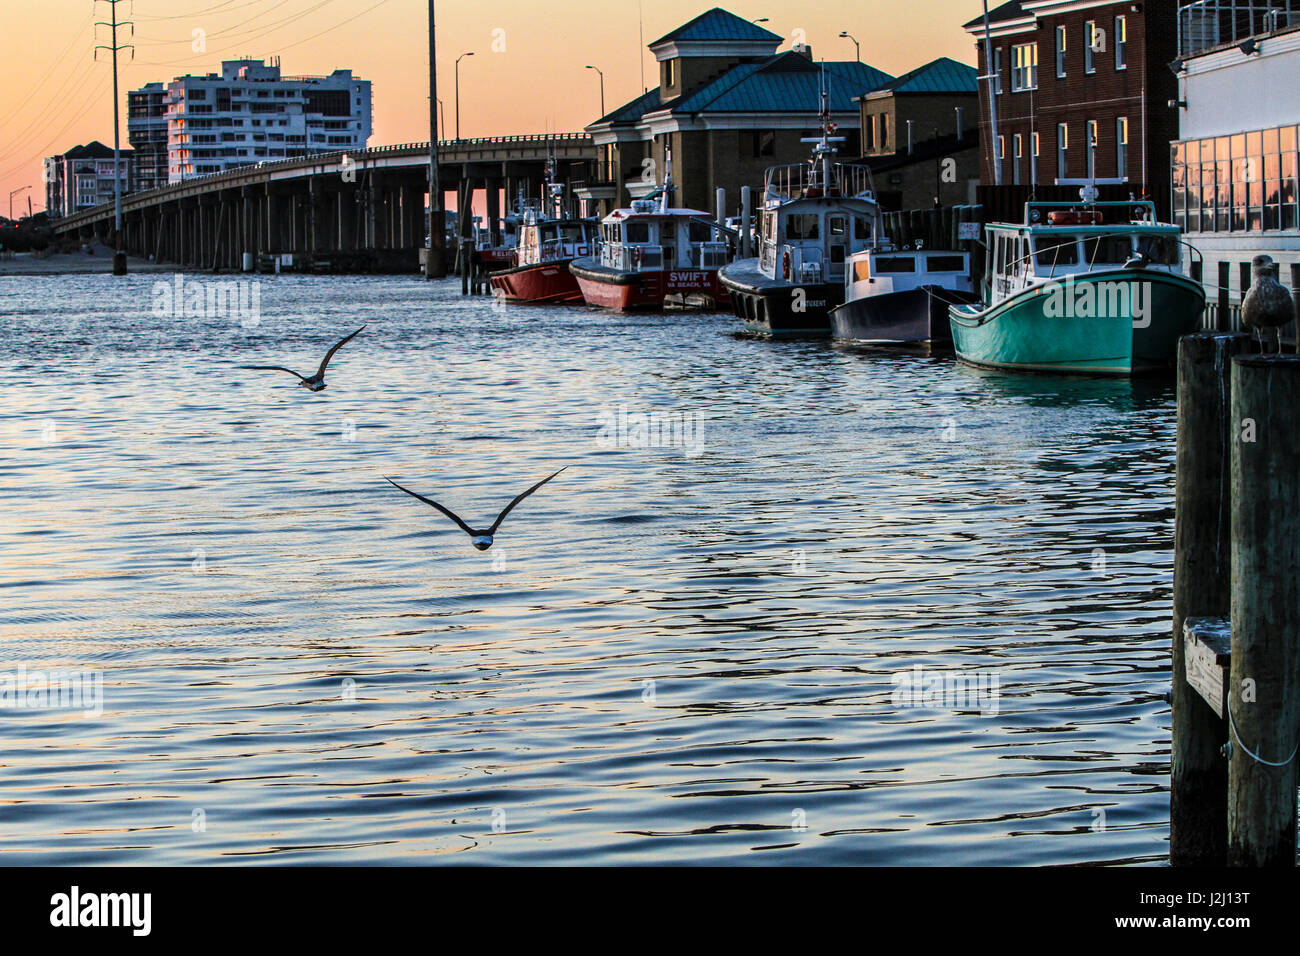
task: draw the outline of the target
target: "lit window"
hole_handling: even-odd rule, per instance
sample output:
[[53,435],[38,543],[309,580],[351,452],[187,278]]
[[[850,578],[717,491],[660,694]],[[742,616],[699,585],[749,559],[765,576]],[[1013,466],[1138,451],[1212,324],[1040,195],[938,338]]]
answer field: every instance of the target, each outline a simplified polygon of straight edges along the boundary
[[1127,179],[1127,162],[1129,135],[1128,117],[1119,117],[1116,121],[1117,144],[1116,148],[1117,166],[1116,170],[1117,178]]
[[1012,46],[1012,88],[1013,92],[1037,89],[1038,48],[1036,43],[1029,43]]
[[1059,78],[1066,76],[1066,70],[1065,59],[1067,47],[1067,28],[1059,25],[1056,29],[1056,76]]
[[1115,66],[1117,70],[1126,69],[1127,16],[1116,16],[1114,24],[1115,59]]
[[1085,73],[1095,73],[1095,54],[1104,42],[1100,33],[1097,29],[1095,21],[1087,21],[1084,26],[1085,48]]
[[1068,177],[1068,149],[1069,145],[1068,126],[1065,122],[1057,126],[1057,179]]

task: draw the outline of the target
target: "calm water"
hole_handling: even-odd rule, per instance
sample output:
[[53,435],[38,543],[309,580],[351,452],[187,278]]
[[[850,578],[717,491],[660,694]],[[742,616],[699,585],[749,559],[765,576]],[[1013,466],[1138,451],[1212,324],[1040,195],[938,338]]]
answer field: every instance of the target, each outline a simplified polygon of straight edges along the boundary
[[[102,673],[104,710],[0,709],[0,863],[428,862],[535,863],[1032,864],[1163,861],[1167,852],[1168,686],[1174,410],[1169,384],[994,376],[939,358],[738,339],[728,315],[611,316],[576,308],[501,308],[416,279],[268,277],[260,287],[261,321],[155,317],[154,276],[0,279],[0,671],[70,668]],[[698,449],[611,446],[601,416],[672,411],[699,425]],[[905,706],[894,678],[920,665],[925,675],[996,677],[994,706]],[[484,554],[441,515],[383,483],[386,474],[485,525],[513,495],[563,464],[569,469],[518,508]],[[237,370],[241,362],[313,369],[328,345],[363,322],[369,327],[334,358],[327,391],[311,395],[282,373]]]

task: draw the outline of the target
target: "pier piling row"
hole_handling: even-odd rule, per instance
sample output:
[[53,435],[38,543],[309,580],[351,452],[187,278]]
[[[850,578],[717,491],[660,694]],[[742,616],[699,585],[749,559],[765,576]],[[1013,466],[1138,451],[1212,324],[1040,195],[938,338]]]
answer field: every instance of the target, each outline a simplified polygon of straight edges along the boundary
[[1294,866],[1296,861],[1297,744],[1300,740],[1300,589],[1295,574],[1300,558],[1300,453],[1296,442],[1300,395],[1300,357],[1255,354],[1256,343],[1245,333],[1203,333],[1184,337],[1179,348],[1177,483],[1173,628],[1170,862],[1176,866]]

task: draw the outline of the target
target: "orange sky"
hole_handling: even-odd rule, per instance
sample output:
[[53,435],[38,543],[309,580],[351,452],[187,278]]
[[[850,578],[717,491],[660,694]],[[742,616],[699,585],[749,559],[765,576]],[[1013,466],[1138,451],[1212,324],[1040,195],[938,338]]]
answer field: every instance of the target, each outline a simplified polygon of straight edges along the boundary
[[[641,6],[647,43],[712,6],[704,0],[624,0],[604,6],[584,0],[438,0],[439,86],[449,136],[455,125],[453,61],[460,52],[475,52],[461,61],[461,135],[468,136],[578,130],[600,113],[599,79],[586,63],[604,70],[606,105],[611,109],[641,92],[640,49],[648,85],[658,81],[653,58],[639,40],[638,11]],[[122,146],[126,146],[125,91],[182,74],[216,71],[222,58],[280,56],[286,74],[322,74],[343,67],[374,83],[374,145],[426,140],[428,135],[426,0],[125,0],[118,4],[119,18],[135,20],[135,60],[123,59],[121,72]],[[108,20],[109,4],[90,0],[2,0],[6,30],[0,31],[0,204],[0,214],[8,215],[8,192],[23,186],[32,187],[14,198],[15,215],[45,206],[40,159],[96,138],[112,146],[111,72],[104,54],[92,61],[91,46],[109,41],[105,28],[93,39],[91,20]],[[960,24],[981,12],[980,0],[736,0],[724,6],[741,17],[770,19],[764,26],[790,40],[800,30],[818,58],[853,59],[853,43],[837,36],[844,29],[860,40],[863,61],[896,75],[944,54],[973,64],[974,48]],[[197,31],[203,31],[207,51],[195,53]]]

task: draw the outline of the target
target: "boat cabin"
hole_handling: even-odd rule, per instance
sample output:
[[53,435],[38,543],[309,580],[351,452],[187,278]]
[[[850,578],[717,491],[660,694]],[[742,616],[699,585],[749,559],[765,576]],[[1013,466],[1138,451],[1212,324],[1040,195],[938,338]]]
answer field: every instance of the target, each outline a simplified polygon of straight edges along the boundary
[[767,171],[763,205],[760,215],[759,269],[768,277],[798,283],[843,282],[849,257],[875,247],[884,239],[883,223],[867,166],[831,163],[829,169],[805,163],[771,168]]
[[622,272],[677,270],[717,270],[728,263],[728,248],[717,225],[703,211],[680,208],[665,208],[653,200],[635,200],[630,208],[616,210],[603,220],[600,227],[600,265]]
[[906,250],[870,250],[851,256],[845,278],[845,301],[922,288],[944,289],[968,293],[973,291],[969,253],[955,251],[910,249]]
[[1050,203],[1027,203],[1024,224],[987,224],[986,270],[994,303],[1030,286],[1075,274],[1137,266],[1168,272],[1181,273],[1181,230],[1175,225],[1158,223],[1153,202],[1145,201],[1095,203],[1084,206],[1067,207]]
[[595,220],[567,219],[544,219],[530,211],[526,212],[520,231],[517,251],[519,265],[531,265],[556,260],[564,260],[587,256],[594,244],[596,225]]

